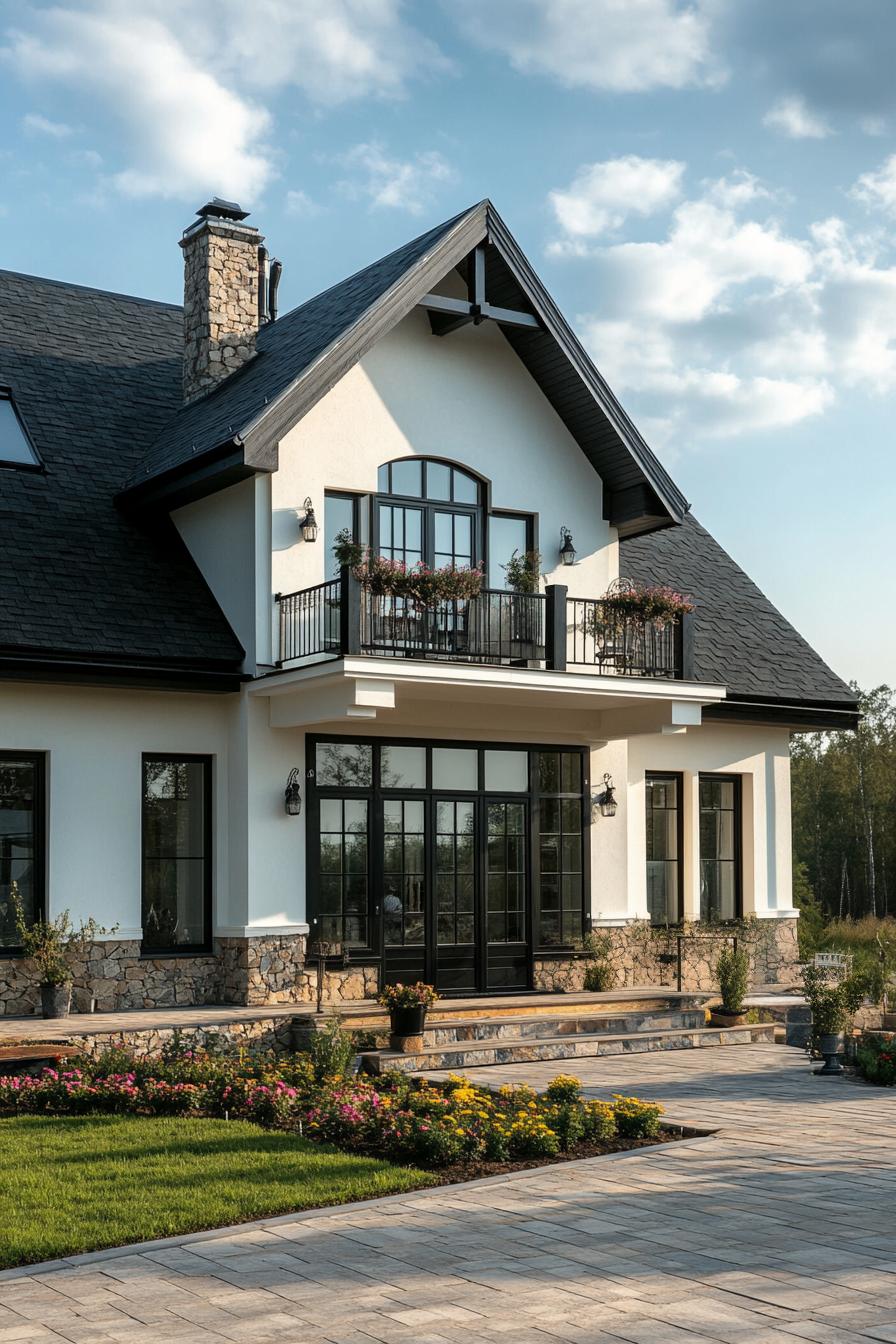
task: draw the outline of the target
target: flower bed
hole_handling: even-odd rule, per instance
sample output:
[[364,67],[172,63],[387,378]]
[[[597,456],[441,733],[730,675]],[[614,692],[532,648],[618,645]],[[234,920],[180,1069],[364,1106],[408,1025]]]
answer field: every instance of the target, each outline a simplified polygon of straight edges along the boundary
[[119,1050],[67,1070],[46,1069],[38,1076],[0,1077],[0,1113],[86,1114],[91,1113],[241,1118],[269,1127],[286,1128],[335,1147],[430,1169],[457,1168],[466,1176],[490,1169],[623,1149],[660,1139],[662,1106],[619,1095],[610,1103],[582,1098],[578,1079],[560,1074],[541,1095],[526,1086],[504,1086],[494,1093],[455,1075],[443,1083],[414,1080],[396,1072],[378,1077],[334,1076],[321,1078],[308,1055],[253,1058],[188,1055],[136,1059]]
[[859,1073],[866,1081],[882,1086],[896,1086],[896,1034],[866,1033],[861,1038],[858,1044],[856,1056],[856,1066]]

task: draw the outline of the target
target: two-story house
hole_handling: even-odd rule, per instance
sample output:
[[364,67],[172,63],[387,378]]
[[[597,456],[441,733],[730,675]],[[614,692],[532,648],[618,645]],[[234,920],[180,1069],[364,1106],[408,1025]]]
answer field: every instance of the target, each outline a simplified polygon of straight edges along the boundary
[[[67,910],[106,926],[77,970],[76,1009],[309,999],[308,939],[350,959],[334,976],[345,997],[370,996],[383,981],[425,977],[446,993],[532,990],[575,975],[583,935],[593,927],[609,931],[621,980],[638,983],[667,972],[638,958],[636,930],[752,916],[771,932],[759,978],[777,979],[794,959],[788,742],[793,731],[854,726],[856,699],[707,533],[593,365],[492,205],[483,201],[283,316],[275,315],[278,267],[239,207],[213,200],[183,234],[184,309],[3,271],[0,284],[0,1013],[31,1012],[37,995],[18,954],[9,894],[14,882],[28,917]],[[406,570],[479,571],[462,592],[426,598],[390,584],[378,557]],[[677,589],[695,610],[651,617],[644,589]],[[513,587],[506,566],[537,552],[541,563]]]

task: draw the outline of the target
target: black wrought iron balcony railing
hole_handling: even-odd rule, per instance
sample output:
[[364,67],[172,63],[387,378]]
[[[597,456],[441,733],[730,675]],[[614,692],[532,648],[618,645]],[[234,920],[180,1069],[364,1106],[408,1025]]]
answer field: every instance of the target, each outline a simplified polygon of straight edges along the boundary
[[346,567],[340,577],[301,591],[276,597],[279,614],[279,665],[328,657],[370,655],[510,666],[531,666],[560,671],[569,667],[588,667],[600,674],[673,679],[683,677],[687,659],[689,617],[660,624],[623,613],[606,600],[569,598],[565,585],[548,585],[544,593],[524,594],[484,588],[476,597],[442,601],[425,608],[405,598],[370,593]]

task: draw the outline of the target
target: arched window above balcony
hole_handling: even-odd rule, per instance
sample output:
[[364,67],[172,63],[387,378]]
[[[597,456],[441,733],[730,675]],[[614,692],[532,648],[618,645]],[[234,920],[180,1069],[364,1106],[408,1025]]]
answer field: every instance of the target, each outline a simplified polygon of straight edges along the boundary
[[412,566],[421,562],[432,567],[452,566],[461,568],[479,565],[485,556],[483,509],[484,484],[473,474],[452,464],[434,459],[415,457],[396,460],[379,467],[374,516],[374,547],[383,556]]

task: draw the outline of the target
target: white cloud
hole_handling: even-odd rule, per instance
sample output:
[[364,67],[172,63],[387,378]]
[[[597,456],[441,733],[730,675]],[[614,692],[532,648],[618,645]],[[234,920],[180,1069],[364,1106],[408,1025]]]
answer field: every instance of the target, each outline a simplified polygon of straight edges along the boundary
[[73,134],[73,128],[66,123],[53,121],[38,113],[28,113],[22,119],[22,127],[27,133],[32,134],[44,135],[56,139],[62,139],[67,138]]
[[84,7],[26,8],[3,53],[10,69],[31,82],[71,89],[95,103],[97,116],[121,135],[125,160],[111,180],[124,194],[190,197],[212,192],[252,202],[276,174],[278,157],[271,145],[272,119],[265,102],[275,90],[289,86],[299,89],[311,103],[327,106],[369,96],[401,96],[410,78],[420,71],[448,68],[435,47],[404,22],[400,0],[329,0],[325,8],[316,0],[257,0],[249,12],[240,0],[218,0],[214,6],[185,6],[181,0],[145,0],[139,7],[122,4],[120,0],[88,0]]
[[581,167],[566,190],[555,189],[549,193],[549,202],[564,236],[553,244],[553,251],[582,251],[586,241],[609,231],[619,229],[630,214],[648,216],[669,205],[678,197],[685,165],[677,161],[648,159],[630,155]]
[[850,193],[852,197],[868,207],[882,210],[889,214],[896,214],[896,155],[890,155],[876,171],[863,173],[853,186]]
[[663,237],[647,242],[624,241],[592,248],[587,260],[596,301],[577,321],[601,371],[631,405],[656,441],[670,445],[785,428],[825,412],[845,387],[877,394],[896,392],[896,265],[880,249],[881,239],[853,234],[839,218],[816,222],[803,237],[791,236],[771,213],[776,197],[747,173],[703,184],[701,192],[677,205]]
[[301,218],[312,218],[320,213],[321,207],[303,190],[289,190],[286,195],[286,211],[289,215]]
[[411,214],[420,214],[433,198],[439,186],[454,180],[456,175],[450,164],[436,151],[425,151],[405,160],[390,157],[381,142],[370,142],[356,145],[339,159],[342,164],[353,170],[353,176],[340,182],[340,190],[350,199],[367,199],[372,208],[394,208],[404,210]]
[[723,75],[714,60],[710,43],[709,4],[699,0],[684,4],[674,0],[487,0],[446,0],[446,7],[470,40],[487,49],[499,51],[520,72],[546,75],[567,86],[622,92],[637,92],[660,87],[675,88],[719,82]]
[[781,132],[790,138],[799,139],[813,138],[818,139],[825,138],[831,134],[831,128],[824,120],[811,112],[804,99],[796,94],[782,97],[772,106],[763,119],[763,124],[770,128]]

